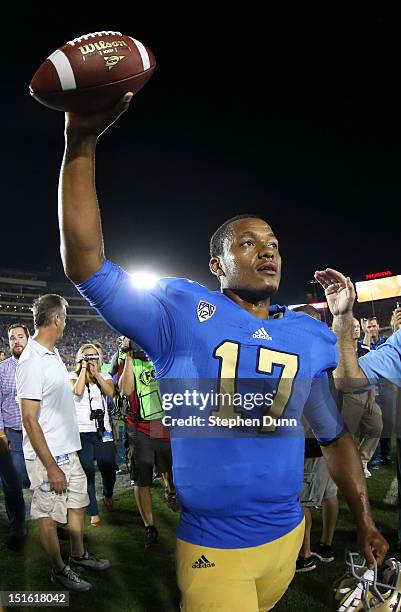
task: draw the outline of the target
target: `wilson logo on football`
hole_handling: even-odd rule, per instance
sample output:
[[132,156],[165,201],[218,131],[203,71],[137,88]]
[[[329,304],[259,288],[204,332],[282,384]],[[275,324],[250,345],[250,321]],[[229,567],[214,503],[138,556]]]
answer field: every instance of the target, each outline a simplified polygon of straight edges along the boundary
[[200,322],[204,322],[210,319],[214,314],[216,310],[216,308],[214,305],[204,301],[199,301],[197,308],[197,315],[198,319]]

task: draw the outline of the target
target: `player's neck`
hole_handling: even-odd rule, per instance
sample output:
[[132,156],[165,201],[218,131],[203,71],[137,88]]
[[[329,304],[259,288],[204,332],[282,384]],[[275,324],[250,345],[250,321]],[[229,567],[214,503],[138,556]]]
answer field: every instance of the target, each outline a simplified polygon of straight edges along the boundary
[[258,318],[265,320],[269,319],[269,314],[270,298],[266,298],[262,300],[256,299],[254,300],[251,295],[239,294],[229,289],[224,289],[223,293],[232,300],[252,315]]
[[43,328],[39,328],[34,334],[33,339],[46,348],[53,353],[54,351],[56,339],[52,333],[47,331]]

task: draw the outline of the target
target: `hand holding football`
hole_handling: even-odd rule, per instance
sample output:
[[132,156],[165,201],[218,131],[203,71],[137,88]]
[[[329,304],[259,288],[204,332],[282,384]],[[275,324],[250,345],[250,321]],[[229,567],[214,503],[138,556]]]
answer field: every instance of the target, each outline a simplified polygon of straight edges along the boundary
[[30,86],[30,93],[37,101],[55,110],[88,113],[101,111],[114,105],[126,92],[130,91],[136,94],[147,82],[153,74],[156,63],[155,58],[151,50],[135,39],[117,32],[107,31],[85,35],[68,42],[50,55],[41,65],[32,79]]

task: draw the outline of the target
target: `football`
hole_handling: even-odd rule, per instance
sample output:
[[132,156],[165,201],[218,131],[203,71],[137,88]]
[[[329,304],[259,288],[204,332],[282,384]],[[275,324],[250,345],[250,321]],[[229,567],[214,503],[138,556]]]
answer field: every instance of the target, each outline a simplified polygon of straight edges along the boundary
[[102,31],[81,36],[70,41],[55,51],[43,62],[34,75],[30,84],[30,93],[40,103],[55,110],[88,113],[104,110],[114,105],[128,90],[136,94],[147,82],[153,74],[156,64],[155,57],[150,49],[132,37],[111,31]]

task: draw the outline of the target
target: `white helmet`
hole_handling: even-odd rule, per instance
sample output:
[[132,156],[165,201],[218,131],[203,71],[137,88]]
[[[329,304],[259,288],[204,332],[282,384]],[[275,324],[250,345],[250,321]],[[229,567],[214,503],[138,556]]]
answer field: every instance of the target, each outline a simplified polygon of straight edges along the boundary
[[401,612],[401,563],[394,558],[388,559],[379,570],[376,564],[372,570],[367,568],[365,559],[357,553],[348,552],[346,562],[348,568],[347,573],[338,580],[333,586],[336,600],[340,602],[338,612],[351,612],[374,610],[381,612],[387,611],[394,612]]

